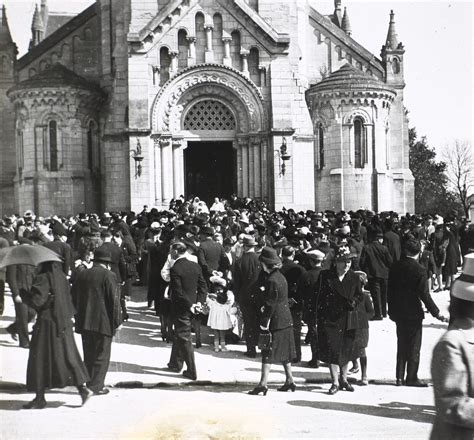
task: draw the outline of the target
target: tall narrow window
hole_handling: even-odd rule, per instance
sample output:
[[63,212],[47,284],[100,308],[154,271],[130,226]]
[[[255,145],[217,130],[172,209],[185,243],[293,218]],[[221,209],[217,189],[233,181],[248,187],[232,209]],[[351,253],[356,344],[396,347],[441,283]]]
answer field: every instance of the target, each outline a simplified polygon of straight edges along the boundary
[[323,170],[324,164],[324,133],[323,129],[322,124],[319,124],[318,132],[319,152],[319,168]]
[[49,122],[49,160],[50,158],[49,165],[50,165],[49,170],[52,171],[58,171],[58,147],[57,126],[57,122],[53,120]]
[[253,82],[258,86],[261,86],[259,66],[259,52],[257,48],[252,48],[250,51],[248,58],[248,65],[250,77]]
[[238,70],[241,71],[242,67],[240,51],[241,49],[241,43],[240,32],[238,31],[233,31],[231,34],[232,39],[231,42],[231,49],[230,47],[231,52],[232,66],[233,67]]
[[171,60],[168,49],[169,48],[163,47],[160,50],[160,87],[164,84],[169,80],[170,76],[170,68]]
[[21,130],[17,130],[17,141],[18,161],[18,167],[20,174],[24,168],[24,150],[23,135],[23,131]]
[[178,60],[178,69],[182,69],[187,67],[188,63],[189,49],[189,43],[187,39],[187,34],[185,30],[181,29],[178,33],[178,53],[179,51]]
[[195,47],[196,53],[196,64],[200,64],[205,62],[206,36],[206,32],[204,28],[205,19],[203,13],[197,13],[195,17],[195,21],[196,49]]
[[98,137],[98,132],[97,125],[94,121],[90,121],[88,126],[87,135],[87,161],[88,169],[93,172],[97,172],[100,168],[100,155]]
[[357,117],[354,121],[354,153],[355,155],[354,160],[356,168],[363,168],[365,161],[365,143],[364,128],[363,121]]
[[214,55],[214,61],[218,63],[222,63],[224,55],[224,44],[222,40],[223,32],[223,23],[222,14],[216,13],[213,17],[213,25],[214,27],[212,33],[212,44]]

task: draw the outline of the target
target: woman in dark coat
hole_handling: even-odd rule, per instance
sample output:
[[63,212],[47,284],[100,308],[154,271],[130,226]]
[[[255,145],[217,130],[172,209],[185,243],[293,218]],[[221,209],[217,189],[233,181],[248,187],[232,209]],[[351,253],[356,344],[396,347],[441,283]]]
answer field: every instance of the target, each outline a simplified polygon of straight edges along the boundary
[[347,382],[348,364],[352,359],[359,358],[363,353],[364,346],[362,342],[363,338],[358,335],[360,331],[357,321],[357,310],[363,299],[360,277],[351,270],[353,256],[348,247],[340,246],[334,258],[332,268],[321,272],[317,311],[317,318],[319,337],[320,360],[329,364],[332,382],[329,394],[334,394],[340,389],[354,391],[353,387]]
[[261,331],[271,331],[271,346],[269,350],[262,349],[262,369],[260,382],[249,394],[256,395],[260,393],[267,394],[267,382],[272,363],[282,363],[285,371],[286,379],[284,385],[277,391],[295,391],[296,387],[293,378],[291,368],[291,360],[296,357],[296,352],[291,314],[288,303],[288,286],[285,278],[279,270],[281,266],[281,261],[274,249],[269,247],[264,247],[259,258],[264,274],[260,279],[259,289],[261,294],[262,308],[260,327]]
[[85,367],[76,346],[73,334],[72,319],[74,310],[71,299],[69,283],[61,268],[60,263],[46,262],[41,265],[30,290],[21,290],[21,300],[37,311],[37,320],[34,327],[30,347],[27,370],[27,390],[37,393],[35,399],[24,406],[25,409],[41,409],[46,406],[45,391],[52,388],[61,388],[72,385],[76,386],[84,404],[92,394],[85,384],[89,378]]

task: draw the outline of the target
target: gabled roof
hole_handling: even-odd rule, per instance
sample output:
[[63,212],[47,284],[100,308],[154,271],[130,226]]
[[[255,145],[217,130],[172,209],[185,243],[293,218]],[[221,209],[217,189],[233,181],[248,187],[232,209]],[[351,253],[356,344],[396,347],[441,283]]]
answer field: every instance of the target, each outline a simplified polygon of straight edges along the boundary
[[41,72],[27,79],[20,82],[9,90],[8,93],[15,91],[26,89],[39,88],[70,86],[88,90],[102,94],[104,93],[98,84],[90,81],[78,75],[61,64],[55,63]]
[[66,37],[84,24],[90,19],[96,15],[96,5],[93,4],[79,14],[69,20],[65,24],[34,47],[22,57],[18,61],[18,68],[21,69],[63,40]]
[[338,70],[332,73],[327,77],[318,83],[311,86],[310,89],[313,92],[328,91],[342,91],[346,90],[353,91],[387,91],[396,94],[396,92],[389,86],[385,83],[362,71],[347,63]]
[[[176,16],[180,16],[183,8],[183,3],[190,4],[192,0],[182,1],[184,0],[174,0],[169,3],[166,8],[163,9],[138,32],[130,32],[128,35],[128,41],[132,43],[141,43],[148,38],[153,37],[156,33],[160,33],[165,24],[171,22]],[[243,13],[246,20],[248,20],[261,30],[268,39],[275,45],[289,45],[290,39],[289,34],[285,33],[279,33],[270,25],[264,20],[243,0],[233,0],[230,4],[236,7],[239,12]],[[217,0],[222,7],[227,9],[229,2],[225,2]]]
[[51,11],[48,15],[46,30],[45,34],[45,38],[57,31],[61,27],[63,26],[75,16],[74,14],[60,13],[51,13]]
[[383,74],[384,72],[383,62],[361,45],[350,36],[346,34],[343,30],[333,23],[332,23],[330,19],[321,14],[312,7],[310,7],[310,15],[311,19],[324,28],[327,34],[338,40],[344,45],[350,48],[373,67]]

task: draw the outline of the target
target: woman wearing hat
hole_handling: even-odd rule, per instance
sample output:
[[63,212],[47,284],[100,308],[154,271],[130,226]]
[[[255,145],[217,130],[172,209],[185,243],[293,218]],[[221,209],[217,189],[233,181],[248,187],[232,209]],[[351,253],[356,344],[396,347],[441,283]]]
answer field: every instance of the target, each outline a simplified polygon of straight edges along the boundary
[[271,346],[269,350],[262,349],[262,362],[261,379],[257,386],[247,394],[257,395],[261,393],[266,394],[268,390],[267,382],[272,363],[281,362],[284,368],[286,377],[284,385],[277,391],[295,391],[296,387],[293,378],[291,368],[291,361],[296,355],[292,318],[288,303],[288,286],[285,277],[280,273],[281,261],[274,249],[269,247],[264,247],[259,258],[263,271],[265,275],[261,278],[260,289],[263,304],[262,308],[260,330],[271,332]]
[[352,259],[354,256],[346,246],[342,246],[336,251],[331,269],[322,271],[320,275],[320,283],[317,310],[318,335],[319,339],[320,360],[330,364],[330,369],[332,384],[329,390],[329,394],[334,394],[340,389],[354,392],[353,386],[347,382],[348,362],[361,356],[364,347],[359,346],[361,338],[358,337],[357,312],[358,305],[364,300],[359,276],[351,270]]
[[448,330],[441,338],[434,349],[431,367],[437,413],[430,440],[446,439],[455,440],[472,440],[474,436],[474,252],[464,256],[464,267],[462,275],[453,283],[451,290],[450,315],[450,324]]

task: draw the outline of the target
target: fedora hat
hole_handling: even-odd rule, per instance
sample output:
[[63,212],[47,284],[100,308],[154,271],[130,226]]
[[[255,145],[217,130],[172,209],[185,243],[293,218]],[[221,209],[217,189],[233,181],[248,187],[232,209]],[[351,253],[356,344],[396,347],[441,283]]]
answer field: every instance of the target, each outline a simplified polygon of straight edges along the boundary
[[243,239],[243,245],[246,246],[256,246],[257,244],[256,240],[255,240],[254,236],[250,235],[245,235]]
[[101,249],[99,248],[95,250],[94,255],[94,261],[99,262],[108,263],[112,263],[111,255],[110,252],[109,252],[104,249]]
[[306,257],[312,260],[316,261],[320,261],[324,260],[325,256],[325,255],[322,251],[315,249],[314,250],[306,251],[304,254]]
[[279,258],[275,249],[267,246],[263,248],[259,257],[259,260],[264,263],[268,265],[272,265],[281,264],[281,259]]
[[464,263],[462,273],[454,282],[451,289],[451,294],[453,297],[467,301],[474,301],[474,253],[471,253],[464,256]]

